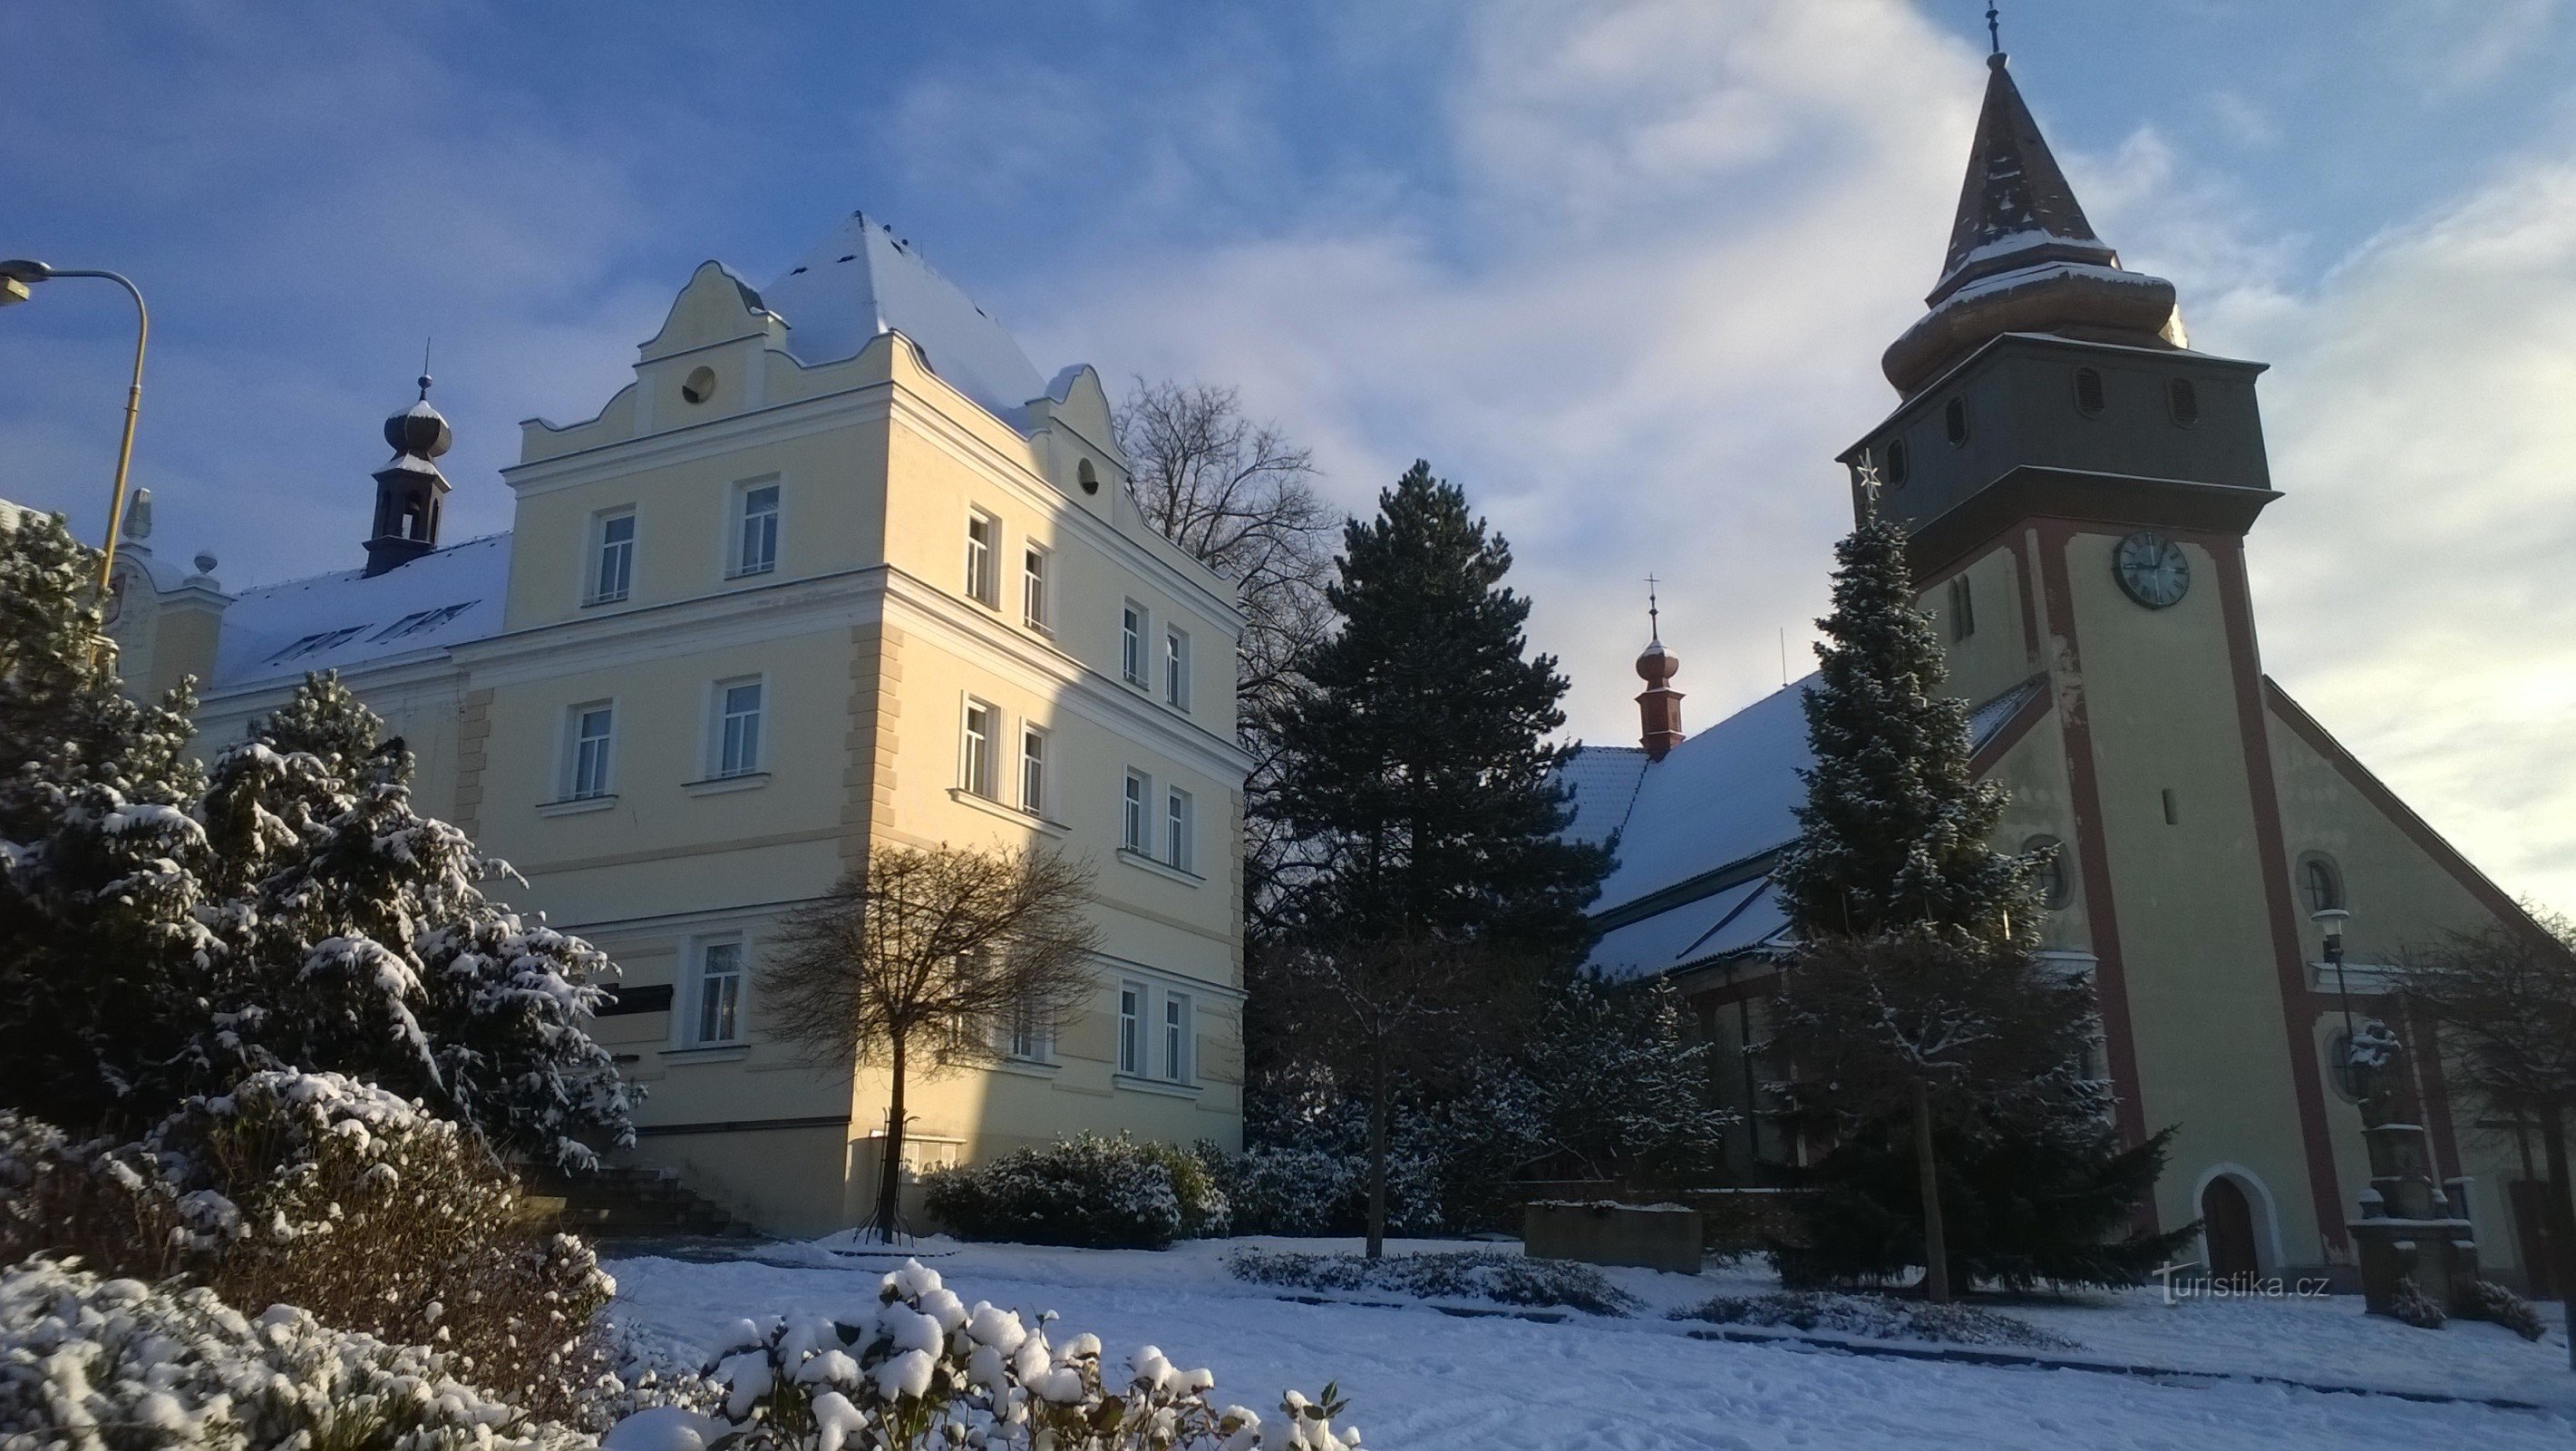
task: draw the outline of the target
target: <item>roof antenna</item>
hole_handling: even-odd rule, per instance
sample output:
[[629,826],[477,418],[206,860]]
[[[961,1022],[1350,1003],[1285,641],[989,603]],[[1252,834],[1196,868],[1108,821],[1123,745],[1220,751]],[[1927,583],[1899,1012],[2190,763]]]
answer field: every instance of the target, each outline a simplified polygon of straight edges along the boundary
[[1998,8],[1991,0],[1985,11],[1985,18],[1990,34],[1990,54],[1997,57],[2001,56]]
[[433,381],[429,373],[431,338],[425,336],[424,345],[424,355],[421,373],[417,380],[421,401],[425,401],[427,392]]
[[1659,624],[1659,609],[1656,591],[1656,587],[1659,581],[1656,575],[1650,574],[1644,578],[1649,587],[1650,640],[1655,645],[1660,645]]

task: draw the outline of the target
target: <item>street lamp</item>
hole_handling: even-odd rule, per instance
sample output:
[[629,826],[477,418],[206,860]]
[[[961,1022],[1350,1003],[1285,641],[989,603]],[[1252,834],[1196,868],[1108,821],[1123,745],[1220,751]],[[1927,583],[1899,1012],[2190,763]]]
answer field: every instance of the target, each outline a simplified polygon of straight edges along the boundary
[[2350,1056],[2355,1039],[2355,1031],[2346,976],[2343,929],[2351,914],[2343,907],[2326,907],[2313,912],[2310,918],[2323,930],[2323,948],[2325,959],[2335,972],[2344,1027],[2342,1054],[2347,1061],[2337,1065],[2338,1078],[2348,1087],[2351,1083]]
[[0,260],[0,307],[28,300],[32,284],[62,278],[92,278],[112,281],[124,289],[137,308],[138,328],[133,370],[96,588],[98,604],[105,606],[126,503],[128,473],[141,396],[145,350],[148,339],[148,313],[141,293],[129,279],[113,271],[57,269],[31,259]]

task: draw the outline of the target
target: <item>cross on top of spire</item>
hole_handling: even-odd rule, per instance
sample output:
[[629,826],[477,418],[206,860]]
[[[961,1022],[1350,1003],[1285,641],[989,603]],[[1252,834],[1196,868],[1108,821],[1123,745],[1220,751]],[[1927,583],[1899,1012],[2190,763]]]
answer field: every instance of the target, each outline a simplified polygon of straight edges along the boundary
[[1660,646],[1659,623],[1659,611],[1656,588],[1659,582],[1658,577],[1651,573],[1644,578],[1649,587],[1650,641]]
[[1990,33],[1990,55],[2001,56],[1998,7],[1990,2],[1985,11],[1985,20]]

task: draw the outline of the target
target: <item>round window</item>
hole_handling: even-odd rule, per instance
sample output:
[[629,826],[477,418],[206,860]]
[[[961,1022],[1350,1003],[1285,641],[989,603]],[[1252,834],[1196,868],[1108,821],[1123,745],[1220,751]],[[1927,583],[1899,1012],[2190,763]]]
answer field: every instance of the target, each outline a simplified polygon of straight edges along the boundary
[[682,384],[681,391],[684,400],[692,404],[706,403],[716,391],[717,377],[712,368],[702,366],[690,373]]
[[1088,495],[1097,493],[1100,487],[1095,468],[1088,459],[1078,460],[1077,469],[1077,480],[1083,492]]

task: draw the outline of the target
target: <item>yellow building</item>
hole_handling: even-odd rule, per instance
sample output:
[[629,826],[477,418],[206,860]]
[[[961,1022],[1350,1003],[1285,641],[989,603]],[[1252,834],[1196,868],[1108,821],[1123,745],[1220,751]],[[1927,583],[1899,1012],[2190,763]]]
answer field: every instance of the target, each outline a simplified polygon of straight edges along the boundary
[[[1971,705],[1976,769],[2012,793],[1999,849],[2056,848],[2046,931],[2052,957],[2095,983],[2103,1025],[2102,1059],[2128,1139],[2179,1126],[2150,1217],[2165,1226],[2203,1221],[2203,1262],[2221,1274],[2351,1265],[2350,1231],[2371,1187],[2359,1109],[2337,1064],[2347,1001],[2362,1019],[2378,1013],[2394,953],[2498,921],[2536,930],[2512,901],[2426,826],[2261,670],[2244,552],[2249,531],[2273,498],[2254,386],[2262,367],[2190,349],[2170,282],[2123,269],[2089,225],[1997,55],[1942,275],[1921,318],[1884,355],[1900,404],[1849,451],[1855,512],[1872,507],[1906,525],[1920,599],[1948,642],[1949,688]],[[1616,838],[1620,860],[1597,903],[1594,966],[1618,976],[1669,975],[1692,999],[1727,1060],[1724,1085],[1740,1104],[1758,1101],[1764,999],[1786,924],[1768,880],[1795,834],[1808,748],[1798,688],[1783,689],[1692,739],[1680,739],[1674,658],[1657,643],[1641,659],[1644,747],[1584,749],[1568,767],[1579,838]],[[2413,1082],[2450,1212],[2472,1221],[2485,1266],[2525,1277],[2538,1260],[2526,1161],[2509,1128],[2474,1122],[2419,1053]],[[1737,1133],[1735,1168],[1750,1178],[1796,1154],[1758,1115]],[[2326,961],[2325,935],[2334,910],[2350,912],[2343,973]],[[1865,494],[1858,465],[1867,457],[1882,483]]]
[[863,1218],[885,1126],[887,1083],[869,1064],[817,1073],[778,1041],[761,999],[761,955],[781,915],[816,897],[874,845],[1051,845],[1095,864],[1099,988],[1093,1010],[1057,1032],[1006,1031],[998,1063],[912,1084],[906,1159],[917,1168],[984,1158],[1084,1129],[1235,1146],[1240,1139],[1241,793],[1248,762],[1233,741],[1237,609],[1231,587],[1150,528],[1131,495],[1099,378],[1086,366],[1043,380],[1007,333],[881,225],[855,214],[783,276],[756,292],[715,261],[700,266],[634,364],[634,380],[586,422],[524,424],[510,533],[442,545],[446,425],[425,400],[390,420],[366,568],[223,595],[205,570],[181,580],[140,554],[125,566],[125,655],[142,685],[200,676],[202,748],[218,750],[313,671],[335,669],[416,754],[420,808],[456,821],[528,879],[503,895],[598,943],[625,968],[619,1007],[597,1027],[646,1098],[634,1161],[679,1170],[691,1187],[773,1231],[822,1232]]

